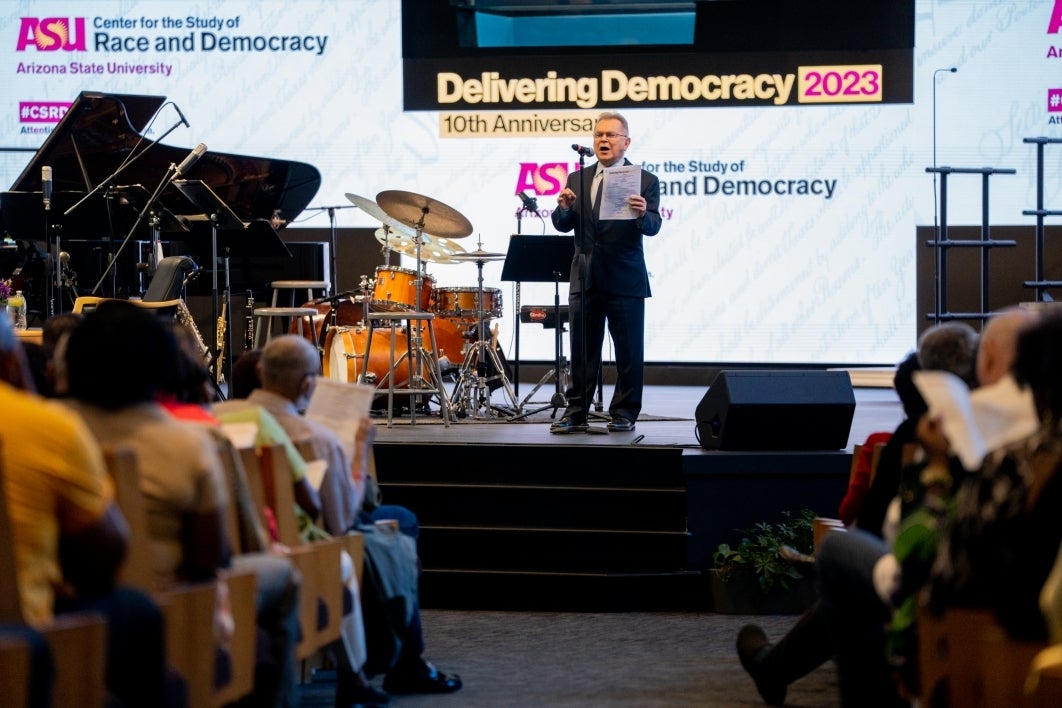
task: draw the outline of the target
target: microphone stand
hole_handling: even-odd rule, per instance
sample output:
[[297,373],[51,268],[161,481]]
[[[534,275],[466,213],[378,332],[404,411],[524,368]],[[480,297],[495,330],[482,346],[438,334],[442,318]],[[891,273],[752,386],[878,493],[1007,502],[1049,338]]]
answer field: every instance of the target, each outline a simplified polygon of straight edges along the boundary
[[[590,417],[593,404],[592,396],[593,386],[587,385],[590,380],[588,363],[586,305],[587,294],[586,289],[588,263],[593,251],[587,254],[585,249],[588,239],[593,246],[594,242],[587,225],[593,226],[592,206],[587,192],[594,189],[593,176],[585,181],[585,155],[579,150],[580,184],[588,183],[588,189],[580,189],[580,231],[583,241],[582,256],[579,263],[580,295],[579,300],[579,315],[581,356],[579,389],[578,393],[582,398],[588,434],[607,434],[607,429],[590,425]],[[572,328],[573,335],[576,328],[573,321]]]
[[140,212],[136,220],[127,233],[117,251],[111,256],[110,261],[93,289],[92,294],[96,294],[109,273],[115,265],[119,257],[146,216],[154,207],[156,201],[162,192],[173,180],[178,175],[177,166],[171,163],[165,175]]
[[329,295],[338,292],[337,257],[337,233],[336,216],[335,211],[339,209],[351,209],[356,208],[355,205],[340,205],[338,206],[306,207],[306,210],[326,211],[328,215],[330,224],[330,267],[331,285],[329,289]]
[[[515,345],[516,359],[514,363],[514,374],[513,389],[518,398],[519,393],[520,365],[520,329],[518,320],[515,330]],[[514,284],[514,312],[519,320],[521,298],[521,283],[517,280]],[[522,197],[521,199],[523,203],[520,209],[516,213],[517,226],[516,233],[519,236],[522,232],[522,215],[527,211],[531,211]],[[533,198],[528,198],[531,204],[537,207],[537,201]],[[543,221],[543,235],[545,232],[545,224],[540,214],[538,214],[539,218]],[[533,212],[538,213],[536,208]],[[559,301],[557,307],[559,311]]]
[[331,282],[328,292],[331,309],[328,319],[325,323],[320,334],[320,344],[324,345],[325,338],[331,329],[337,326],[338,322],[339,296],[333,294],[338,292],[337,255],[337,228],[335,210],[340,209],[353,209],[356,205],[340,205],[338,206],[308,207],[308,210],[327,211],[330,224],[330,274]]
[[[48,284],[48,292],[47,317],[51,317],[62,311],[62,288],[60,256],[60,245],[57,225],[55,242],[54,271],[49,277]],[[45,242],[50,250],[52,242],[51,232],[53,228],[51,217],[51,206],[49,198],[44,198],[43,204],[44,210],[44,228]],[[58,310],[55,308],[58,300]],[[42,184],[42,195],[44,189]]]
[[934,324],[940,324],[940,296],[941,268],[940,264],[941,258],[941,250],[939,246],[941,239],[939,224],[939,197],[937,183],[937,81],[938,74],[957,71],[954,67],[936,69],[933,73],[932,100],[932,148],[934,224],[935,283],[934,287],[935,299],[937,305],[934,310]]
[[79,200],[64,212],[63,217],[68,216],[82,204],[97,193],[103,188],[109,186],[112,181],[122,172],[138,160],[151,149],[181,125],[181,121],[179,121],[168,129],[160,136],[156,139],[148,143],[146,147],[133,158],[122,163],[115,171],[87,193]]

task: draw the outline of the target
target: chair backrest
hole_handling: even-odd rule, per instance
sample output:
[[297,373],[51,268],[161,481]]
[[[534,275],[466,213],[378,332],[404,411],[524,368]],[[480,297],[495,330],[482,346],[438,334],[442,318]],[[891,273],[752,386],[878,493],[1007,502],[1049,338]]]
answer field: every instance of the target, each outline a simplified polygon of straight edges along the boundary
[[196,271],[198,267],[189,256],[170,256],[162,258],[159,262],[149,285],[143,296],[144,302],[156,302],[177,299],[181,297],[185,282],[189,274]]
[[[160,301],[128,300],[133,304],[139,307],[155,311],[158,315],[176,315],[181,304],[181,299],[169,299]],[[86,314],[92,312],[102,302],[115,299],[95,296],[78,296],[75,301],[72,312]]]
[[4,706],[11,706],[15,708],[26,708],[29,704],[29,678],[31,670],[31,651],[28,643],[18,638],[11,636],[0,636],[0,696],[4,697]]
[[[56,616],[49,624],[37,628],[48,641],[53,657],[55,672],[53,683],[53,698],[56,705],[77,706],[103,706],[105,694],[105,651],[107,631],[104,617],[88,611]],[[19,624],[23,622],[17,578],[17,568],[1,457],[0,460],[0,622]],[[17,701],[18,690],[25,687],[29,669],[28,654],[20,654],[16,645],[0,653],[0,698],[4,705],[20,705]]]
[[0,622],[17,624],[23,621],[20,592],[17,577],[18,569],[7,502],[2,456],[0,456]]
[[159,589],[152,559],[147,513],[139,483],[139,472],[135,452],[129,448],[110,448],[104,450],[105,462],[114,484],[116,501],[129,527],[131,540],[119,577],[120,582],[151,593]]
[[990,708],[994,706],[1018,706],[1023,704],[1026,678],[1034,657],[1046,646],[1041,643],[1014,640],[1009,637],[991,611],[979,609],[951,608],[938,617],[923,607],[918,616],[919,642],[919,672],[923,706],[952,706],[956,708]]
[[259,452],[260,472],[267,503],[273,511],[276,518],[279,540],[286,545],[293,546],[301,543],[296,515],[292,470],[282,444],[263,446]]

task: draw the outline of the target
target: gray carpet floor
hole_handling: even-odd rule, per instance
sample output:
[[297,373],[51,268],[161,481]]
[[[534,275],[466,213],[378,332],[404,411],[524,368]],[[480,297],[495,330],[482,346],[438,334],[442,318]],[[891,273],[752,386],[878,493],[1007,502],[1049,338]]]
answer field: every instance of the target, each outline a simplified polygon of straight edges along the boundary
[[[746,616],[705,613],[539,613],[427,610],[423,614],[429,659],[443,670],[459,673],[466,684],[460,692],[447,696],[395,696],[391,705],[412,708],[417,706],[507,708],[609,706],[667,707],[674,706],[764,706],[736,656],[734,641],[738,628],[749,622],[760,624],[771,638],[779,637],[796,621],[794,616]],[[786,705],[807,708],[833,708],[839,705],[835,670],[831,661],[790,687]],[[300,704],[304,707],[330,704],[307,700]]]

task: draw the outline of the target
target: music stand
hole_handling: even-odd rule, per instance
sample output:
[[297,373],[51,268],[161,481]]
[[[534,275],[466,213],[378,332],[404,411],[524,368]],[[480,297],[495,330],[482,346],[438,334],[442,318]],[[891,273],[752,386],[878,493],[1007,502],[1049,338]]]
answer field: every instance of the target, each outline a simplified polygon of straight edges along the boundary
[[[214,341],[216,346],[220,311],[220,297],[217,271],[219,238],[219,232],[238,233],[246,234],[252,230],[262,234],[262,221],[243,222],[219,196],[206,184],[200,180],[174,180],[173,184],[206,218],[210,222],[212,275],[212,311],[214,326]],[[231,338],[232,334],[231,321],[230,260],[231,245],[234,239],[228,238],[224,247],[225,327],[223,344],[226,361],[217,361],[215,366],[222,366],[231,376],[232,360]],[[273,228],[265,224],[274,239],[287,253],[287,248],[283,245]],[[195,221],[197,217],[187,217],[191,223]]]
[[[559,286],[562,277],[566,277],[574,257],[574,238],[570,236],[537,236],[516,234],[511,236],[500,280],[518,282],[553,282],[555,286],[554,314],[557,324],[555,334],[555,358],[553,374],[555,378],[555,392],[548,406],[517,416],[514,420],[552,407],[554,417],[558,408],[567,407],[562,387],[563,347],[564,328],[560,316],[560,305]],[[514,367],[514,379],[519,380],[519,313],[517,313],[516,352]],[[527,397],[526,402],[550,376],[548,372]]]

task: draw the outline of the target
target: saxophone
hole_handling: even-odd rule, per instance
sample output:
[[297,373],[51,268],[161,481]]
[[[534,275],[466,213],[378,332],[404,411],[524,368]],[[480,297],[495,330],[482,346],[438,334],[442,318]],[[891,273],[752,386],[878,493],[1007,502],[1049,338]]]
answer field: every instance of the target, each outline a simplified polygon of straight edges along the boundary
[[227,301],[222,301],[220,313],[216,326],[217,333],[216,338],[216,343],[217,357],[215,361],[215,381],[219,386],[223,384],[225,379],[224,374],[224,354],[226,338]]
[[201,334],[183,299],[177,300],[177,318],[180,324],[190,330],[195,337],[201,354],[205,362],[209,362],[210,358],[210,351]]

